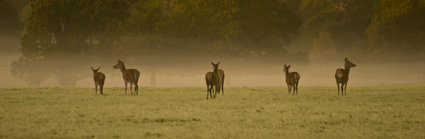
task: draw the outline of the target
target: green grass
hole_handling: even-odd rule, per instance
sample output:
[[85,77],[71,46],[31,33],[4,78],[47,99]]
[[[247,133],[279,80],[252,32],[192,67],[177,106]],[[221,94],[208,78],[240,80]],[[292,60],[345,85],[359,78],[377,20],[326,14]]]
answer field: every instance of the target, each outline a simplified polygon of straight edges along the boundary
[[420,138],[425,138],[425,86],[394,86],[375,86],[373,87],[352,87],[348,89],[347,96],[337,96],[336,87],[302,87],[298,96],[288,95],[286,88],[279,87],[237,88],[225,88],[225,95],[218,95],[216,99],[206,100],[206,89],[202,87],[172,88],[141,88],[138,96],[124,95],[123,88],[109,88],[105,90],[106,96],[95,95],[93,88],[46,88],[0,89],[0,138],[141,138],[275,138]]

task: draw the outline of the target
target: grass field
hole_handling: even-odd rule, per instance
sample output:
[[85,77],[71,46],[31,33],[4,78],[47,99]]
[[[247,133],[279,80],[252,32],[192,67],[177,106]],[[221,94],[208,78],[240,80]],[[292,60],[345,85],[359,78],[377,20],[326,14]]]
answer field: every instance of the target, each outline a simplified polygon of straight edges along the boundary
[[244,87],[232,88],[225,88],[225,95],[220,95],[215,99],[207,101],[205,88],[198,87],[174,88],[141,88],[138,96],[124,95],[123,88],[109,88],[105,90],[106,96],[95,95],[94,88],[44,88],[0,89],[0,138],[142,138],[269,138],[414,138],[425,138],[425,86],[394,86],[375,86],[373,87],[352,87],[348,89],[347,96],[337,96],[335,87],[300,87],[300,92],[298,96],[288,95],[286,88],[278,87],[268,87],[248,88]]

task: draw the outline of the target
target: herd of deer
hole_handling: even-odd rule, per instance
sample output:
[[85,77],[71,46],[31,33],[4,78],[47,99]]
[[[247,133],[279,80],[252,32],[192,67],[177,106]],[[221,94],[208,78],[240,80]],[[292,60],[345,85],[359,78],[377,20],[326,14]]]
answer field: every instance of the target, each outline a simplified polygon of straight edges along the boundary
[[[125,86],[125,95],[127,92],[127,84],[130,83],[130,89],[131,95],[138,95],[138,80],[140,76],[140,72],[136,69],[126,69],[126,68],[123,62],[119,60],[116,60],[119,62],[114,66],[112,67],[115,69],[120,69],[120,70],[122,74]],[[96,69],[92,68],[91,68],[93,72],[93,78],[95,83],[96,93],[97,95],[97,91],[98,85],[100,88],[100,94],[103,95],[103,89],[105,78],[105,77],[104,73],[100,72],[99,71],[100,67]],[[134,94],[132,88],[132,87],[134,83]]]
[[[212,62],[211,63],[213,66],[213,72],[206,72],[205,78],[207,89],[207,100],[209,95],[211,99],[212,98],[216,98],[216,93],[220,94],[220,91],[222,91],[222,95],[224,95],[224,81],[225,75],[223,70],[218,68],[220,63],[220,61],[216,64]],[[122,61],[118,60],[117,59],[118,63],[112,68],[116,69],[120,69],[122,74],[125,86],[125,95],[127,92],[127,83],[130,83],[130,89],[131,95],[138,95],[138,80],[140,76],[140,72],[136,69],[127,69]],[[338,96],[341,89],[341,95],[346,95],[346,90],[349,77],[350,69],[356,66],[355,64],[350,61],[345,57],[345,65],[344,69],[340,68],[336,69],[335,77],[338,88]],[[300,78],[300,74],[297,72],[289,72],[290,65],[284,64],[283,72],[285,73],[286,82],[288,89],[289,94],[292,90],[292,95],[298,94],[298,85]],[[106,78],[104,73],[98,71],[100,68],[95,69],[91,68],[93,72],[93,78],[95,83],[96,93],[97,95],[97,89],[99,85],[100,90],[100,94],[103,95],[103,89],[104,83]],[[134,94],[132,89],[134,83]]]

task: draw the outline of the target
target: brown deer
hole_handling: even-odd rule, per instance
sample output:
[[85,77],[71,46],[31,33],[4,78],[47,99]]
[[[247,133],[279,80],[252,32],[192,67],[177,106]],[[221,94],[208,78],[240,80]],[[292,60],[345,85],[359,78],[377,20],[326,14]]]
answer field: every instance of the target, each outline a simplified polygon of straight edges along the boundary
[[345,67],[344,69],[340,68],[337,69],[335,75],[336,82],[338,87],[338,94],[339,96],[340,88],[340,83],[341,85],[341,95],[346,95],[346,90],[349,77],[350,69],[351,68],[355,67],[357,66],[346,58],[345,59]]
[[[219,85],[220,85],[218,90],[218,94],[220,94],[220,89],[221,87],[222,95],[224,95],[224,81],[225,75],[223,70],[222,69],[218,69],[217,73],[220,80],[219,81]],[[218,61],[217,65],[218,65],[221,63]]]
[[288,89],[288,93],[290,94],[293,87],[293,95],[294,95],[296,91],[297,96],[298,94],[298,85],[300,77],[299,73],[297,72],[289,72],[289,68],[292,66],[290,65],[287,66],[285,63],[284,65],[284,69],[283,70],[285,74],[286,81]]
[[[212,99],[213,97],[212,93],[213,94],[214,92],[214,99],[216,96],[217,89],[218,91],[220,87],[220,79],[218,73],[218,69],[219,63],[215,64],[212,61],[211,63],[214,68],[213,72],[207,72],[205,76],[206,83],[207,87],[207,100],[208,98],[208,93]],[[215,90],[213,90],[214,88],[212,87],[215,87]]]
[[[140,72],[136,69],[126,69],[126,68],[123,62],[119,60],[116,60],[119,62],[114,66],[112,67],[115,69],[120,69],[120,70],[122,73],[125,85],[125,95],[127,91],[127,83],[130,83],[130,91],[132,95],[137,95],[138,95],[138,81],[140,74]],[[132,87],[133,83],[135,85],[134,92],[134,94],[133,94]]]
[[105,73],[99,72],[98,72],[100,68],[100,67],[96,69],[95,70],[92,66],[91,69],[93,72],[93,77],[95,85],[96,91],[95,95],[96,94],[97,94],[98,85],[100,89],[100,94],[103,95],[103,90],[104,82],[106,78],[104,74]]

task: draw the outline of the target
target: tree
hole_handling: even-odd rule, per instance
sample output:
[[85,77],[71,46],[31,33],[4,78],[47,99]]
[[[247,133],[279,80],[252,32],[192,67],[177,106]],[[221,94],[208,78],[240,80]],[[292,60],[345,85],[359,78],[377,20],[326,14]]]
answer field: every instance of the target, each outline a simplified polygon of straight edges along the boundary
[[[86,61],[91,58],[95,52],[93,49],[95,45],[106,47],[109,41],[114,39],[113,33],[119,30],[120,23],[127,18],[128,1],[122,0],[88,1],[84,0],[43,0],[41,1],[30,1],[32,12],[25,27],[24,33],[21,39],[22,47],[21,51],[24,56],[12,64],[12,72],[15,76],[34,82],[31,84],[38,84],[50,75],[55,75],[61,85],[71,86],[84,75],[85,72],[76,72],[82,74],[68,74],[72,71],[75,71],[81,67],[87,67],[90,62]],[[44,76],[35,76],[34,74],[41,74]],[[32,71],[41,71],[36,73]]]
[[0,31],[1,29],[0,35],[11,35],[15,36],[18,35],[23,25],[22,24],[19,19],[19,15],[17,10],[7,1],[3,0],[0,0]]
[[310,51],[314,44],[314,40],[320,37],[321,32],[328,32],[330,39],[334,42],[336,50],[340,53],[348,53],[351,49],[352,44],[356,41],[364,37],[364,33],[370,22],[373,11],[372,11],[377,2],[368,0],[304,0],[300,1],[296,0],[291,0],[289,3],[303,23],[299,37],[295,40],[293,45],[297,46],[301,51]]
[[310,51],[309,58],[310,58],[312,62],[333,61],[339,56],[336,50],[335,45],[333,41],[330,37],[330,33],[328,32],[322,32],[318,38],[314,39],[312,48]]
[[131,30],[140,36],[139,39],[145,48],[151,50],[165,48],[170,52],[181,53],[187,53],[188,47],[191,50],[212,50],[224,53],[234,54],[244,50],[256,50],[279,49],[283,52],[282,46],[286,45],[295,38],[301,23],[285,2],[275,0],[263,2],[250,0],[223,0],[225,1],[207,0],[173,1],[167,0],[149,0],[136,2],[133,6],[130,23]]
[[354,46],[356,48],[354,53],[359,59],[368,60],[382,60],[384,59],[394,61],[404,61],[406,60],[413,61],[424,58],[425,50],[424,44],[425,42],[425,15],[421,13],[425,13],[425,2],[422,0],[407,0],[403,1],[391,0],[381,0],[375,9],[376,11],[372,18],[372,21],[366,30],[366,35],[364,39],[358,41]]

